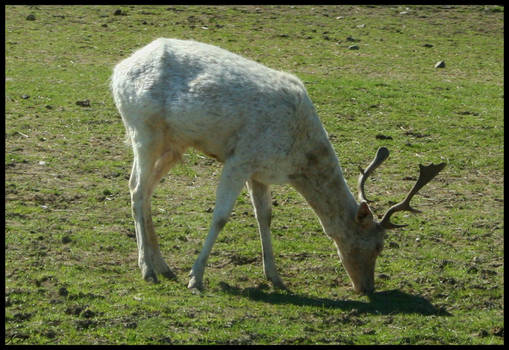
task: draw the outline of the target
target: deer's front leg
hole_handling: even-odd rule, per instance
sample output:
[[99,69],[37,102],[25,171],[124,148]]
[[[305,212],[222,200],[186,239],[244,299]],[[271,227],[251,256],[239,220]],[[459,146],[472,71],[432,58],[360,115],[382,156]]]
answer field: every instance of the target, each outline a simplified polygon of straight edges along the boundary
[[206,263],[214,243],[218,235],[228,220],[236,199],[240,193],[248,175],[242,168],[237,166],[234,161],[227,161],[223,169],[216,193],[216,202],[213,214],[212,222],[205,242],[201,251],[190,272],[190,280],[187,288],[203,289],[203,285],[202,281]]
[[259,229],[261,239],[263,262],[263,267],[264,273],[267,279],[270,280],[275,288],[283,289],[287,289],[278,273],[275,265],[272,247],[270,227],[271,221],[271,198],[269,188],[268,186],[252,179],[247,182],[252,202],[254,207]]

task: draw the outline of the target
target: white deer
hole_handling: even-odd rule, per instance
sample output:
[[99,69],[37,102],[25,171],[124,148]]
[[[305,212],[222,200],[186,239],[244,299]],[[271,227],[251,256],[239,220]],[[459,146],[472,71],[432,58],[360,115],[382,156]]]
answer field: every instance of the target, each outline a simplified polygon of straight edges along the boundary
[[224,163],[217,190],[211,226],[202,249],[190,272],[189,288],[203,288],[203,275],[207,260],[217,236],[227,222],[237,198],[246,182],[252,200],[261,238],[264,274],[276,288],[286,288],[275,267],[270,233],[271,209],[270,184],[290,183],[306,199],[317,215],[325,233],[332,239],[356,292],[366,294],[374,291],[374,276],[375,260],[382,250],[385,230],[397,227],[388,220],[394,212],[402,210],[416,211],[408,205],[412,196],[444,167],[444,163],[421,168],[421,175],[416,185],[404,201],[392,207],[380,222],[375,221],[364,194],[364,183],[368,176],[388,155],[387,148],[380,148],[376,158],[359,179],[359,203],[355,200],[344,179],[338,159],[302,82],[293,75],[271,69],[220,48],[199,42],[159,38],[137,51],[114,67],[111,85],[115,103],[120,113],[133,149],[134,159],[129,185],[138,249],[138,263],[145,280],[156,282],[158,273],[170,278],[176,277],[162,257],[152,223],[150,197],[160,180],[179,159],[188,147],[193,147]]

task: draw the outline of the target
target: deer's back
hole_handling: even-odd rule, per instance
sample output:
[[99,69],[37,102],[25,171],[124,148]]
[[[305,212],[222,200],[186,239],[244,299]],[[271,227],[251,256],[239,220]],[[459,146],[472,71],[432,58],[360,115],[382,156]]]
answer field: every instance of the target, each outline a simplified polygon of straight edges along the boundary
[[202,108],[209,112],[227,115],[236,114],[254,109],[269,111],[277,105],[286,105],[291,108],[296,108],[302,95],[306,94],[303,84],[292,75],[274,70],[215,46],[192,41],[159,38],[149,44],[118,64],[115,68],[112,84],[124,100],[139,104],[154,104],[170,113],[185,112],[201,112]]

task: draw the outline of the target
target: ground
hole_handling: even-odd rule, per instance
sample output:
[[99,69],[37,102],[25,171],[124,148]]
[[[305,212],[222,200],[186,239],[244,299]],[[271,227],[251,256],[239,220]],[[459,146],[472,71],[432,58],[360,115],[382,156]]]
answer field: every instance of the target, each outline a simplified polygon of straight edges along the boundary
[[[503,209],[504,7],[493,6],[132,6],[6,6],[5,29],[5,178],[5,343],[11,344],[504,344]],[[418,164],[447,162],[447,167],[412,200],[422,214],[395,214],[395,223],[407,223],[409,227],[389,232],[376,268],[376,293],[370,297],[356,295],[331,243],[321,230],[317,218],[302,197],[289,186],[273,186],[273,236],[276,264],[290,292],[275,291],[263,277],[259,237],[247,191],[242,191],[231,218],[214,247],[205,274],[205,291],[196,294],[186,289],[188,272],[202,245],[208,229],[221,164],[192,149],[162,181],[153,198],[154,223],[164,257],[178,276],[178,281],[164,280],[155,285],[144,282],[137,265],[137,253],[128,187],[133,152],[123,142],[125,132],[108,87],[113,65],[157,37],[192,39],[214,44],[274,68],[296,74],[305,84],[339,158],[346,180],[355,193],[358,166],[367,166],[379,146],[388,146],[392,156],[366,181],[367,194],[377,215],[404,196],[418,176]],[[445,68],[434,68],[438,61],[445,61]]]

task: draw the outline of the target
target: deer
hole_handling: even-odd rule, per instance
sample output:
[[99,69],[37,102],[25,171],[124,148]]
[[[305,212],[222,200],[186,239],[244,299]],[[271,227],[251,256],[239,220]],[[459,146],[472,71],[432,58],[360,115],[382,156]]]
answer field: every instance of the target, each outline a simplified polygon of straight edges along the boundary
[[355,292],[364,295],[373,294],[375,262],[383,248],[385,231],[405,226],[391,223],[392,214],[401,211],[420,212],[409,205],[411,198],[444,168],[445,163],[420,167],[420,175],[415,185],[404,200],[388,209],[380,222],[375,219],[364,190],[365,181],[389,155],[388,148],[380,147],[370,165],[358,177],[358,202],[346,183],[338,158],[302,81],[292,74],[275,70],[216,46],[191,40],[158,38],[115,65],[111,79],[111,89],[114,101],[125,127],[127,143],[131,144],[134,158],[129,183],[132,214],[134,221],[138,253],[138,264],[144,280],[157,283],[159,275],[172,279],[178,278],[162,257],[152,220],[150,199],[157,184],[181,158],[189,146],[223,163],[216,191],[216,199],[208,234],[189,274],[188,289],[203,290],[203,277],[207,261],[217,237],[228,221],[237,198],[246,184],[257,222],[261,245],[264,275],[275,289],[288,289],[276,269],[271,234],[272,203],[270,185],[289,184],[301,195],[314,211],[324,232],[333,242]]

